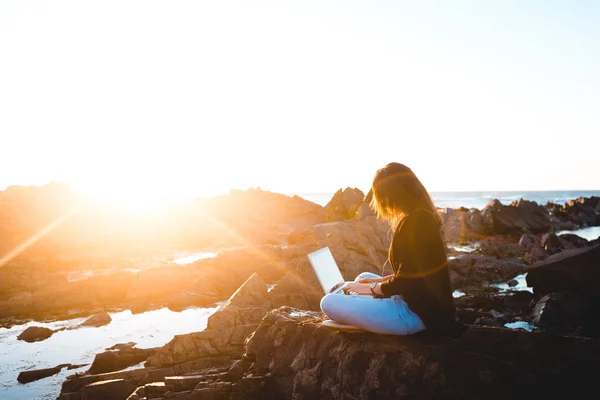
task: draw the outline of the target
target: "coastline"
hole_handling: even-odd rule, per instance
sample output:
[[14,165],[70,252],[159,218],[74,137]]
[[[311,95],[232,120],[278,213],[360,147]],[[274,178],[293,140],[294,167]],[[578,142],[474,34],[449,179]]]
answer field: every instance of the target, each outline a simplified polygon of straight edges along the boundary
[[[259,301],[267,306],[243,329],[256,329],[266,312],[279,306],[292,306],[304,310],[318,311],[319,293],[313,290],[306,258],[307,253],[320,246],[331,246],[345,276],[351,276],[365,269],[377,270],[387,256],[388,226],[370,215],[361,196],[352,206],[342,194],[328,200],[345,208],[345,212],[282,195],[258,190],[251,190],[220,197],[217,203],[209,204],[228,230],[208,231],[211,236],[220,231],[219,240],[212,243],[210,249],[200,246],[183,247],[171,252],[161,249],[155,252],[156,260],[149,256],[140,258],[141,265],[119,262],[118,267],[99,263],[98,275],[90,274],[69,264],[62,271],[60,264],[55,264],[51,273],[38,269],[40,253],[36,253],[29,267],[26,258],[21,258],[18,264],[9,265],[2,272],[15,279],[10,273],[31,267],[38,281],[33,288],[27,281],[15,280],[18,285],[30,285],[2,302],[4,312],[25,312],[22,317],[31,321],[26,326],[39,325],[34,321],[48,320],[58,327],[73,312],[82,317],[104,309],[117,316],[130,310],[136,314],[168,307],[167,314],[194,309],[213,309],[214,315],[224,315],[222,305],[217,309],[215,304],[224,304],[252,274],[259,273],[264,282],[268,299]],[[579,203],[549,206],[523,201],[510,205],[492,201],[486,209],[466,208],[442,209],[453,287],[461,294],[455,300],[462,319],[474,326],[495,326],[536,331],[528,304],[536,295],[522,286],[530,265],[554,253],[559,254],[571,248],[589,246],[592,241],[572,239],[578,228],[593,235],[599,227],[585,226],[585,219],[593,215],[583,213],[586,199]],[[252,332],[240,331],[235,341],[211,350],[237,357],[245,337]],[[497,305],[506,297],[520,296],[526,291],[526,300],[519,300],[518,307]],[[51,380],[40,380],[38,386],[55,385],[71,373],[65,370]],[[54,336],[36,345],[41,348],[64,336],[67,332],[56,332]],[[24,363],[18,368],[54,367],[53,360],[45,364]],[[70,294],[54,304],[47,293]],[[243,217],[249,207],[255,207],[259,216]],[[72,276],[78,271],[77,279],[58,278],[57,274],[68,272]],[[160,350],[169,354],[172,345],[167,344]],[[45,299],[44,308],[39,308],[38,298]],[[194,355],[186,355],[184,362],[192,362]],[[290,291],[302,296],[286,298]],[[81,377],[92,376],[79,368]],[[299,281],[289,280],[291,275],[299,277]],[[137,365],[132,371],[148,368]],[[22,308],[23,298],[28,300],[27,306]],[[236,320],[227,318],[227,325]],[[59,259],[53,250],[53,260]],[[568,226],[573,229],[558,229]]]

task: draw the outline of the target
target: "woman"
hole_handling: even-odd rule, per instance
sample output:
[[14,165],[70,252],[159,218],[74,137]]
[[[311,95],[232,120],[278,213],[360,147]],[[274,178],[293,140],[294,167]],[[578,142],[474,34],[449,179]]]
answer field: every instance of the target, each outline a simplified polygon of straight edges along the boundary
[[440,334],[456,334],[455,311],[449,277],[445,248],[441,234],[441,219],[428,193],[411,169],[400,163],[391,163],[376,172],[372,185],[372,196],[371,206],[378,216],[388,221],[394,229],[394,235],[389,248],[389,258],[394,274],[384,277],[364,272],[345,288],[346,293],[373,294],[374,297],[353,296],[341,294],[328,294],[321,300],[321,309],[331,319],[344,324],[349,324],[370,331],[383,334],[410,335],[425,330]]

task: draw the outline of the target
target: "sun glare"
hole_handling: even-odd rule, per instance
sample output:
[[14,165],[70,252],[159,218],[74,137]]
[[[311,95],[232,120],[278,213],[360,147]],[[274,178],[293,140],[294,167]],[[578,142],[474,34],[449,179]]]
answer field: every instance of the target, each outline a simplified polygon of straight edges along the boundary
[[107,207],[113,208],[120,211],[146,213],[160,211],[184,202],[192,197],[190,193],[186,194],[182,191],[164,190],[159,187],[151,187],[138,183],[123,185],[113,183],[109,185],[89,182],[87,184],[81,185],[74,184],[73,187],[84,196],[95,202],[98,202]]

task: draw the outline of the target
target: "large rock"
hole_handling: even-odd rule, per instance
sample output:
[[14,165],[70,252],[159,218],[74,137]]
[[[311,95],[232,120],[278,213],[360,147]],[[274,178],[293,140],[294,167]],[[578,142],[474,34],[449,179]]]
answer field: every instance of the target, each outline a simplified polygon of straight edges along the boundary
[[540,333],[496,328],[472,327],[457,339],[422,336],[403,337],[368,334],[337,333],[319,326],[320,315],[282,308],[270,312],[246,344],[246,355],[256,361],[247,375],[271,374],[272,383],[260,398],[305,399],[330,398],[348,399],[449,398],[522,399],[564,396],[574,397],[583,396],[596,389],[595,368],[600,352],[600,340],[550,336]]
[[600,296],[600,244],[596,246],[563,251],[535,264],[528,269],[527,280],[528,286],[533,287],[535,293],[543,295],[554,292],[571,291],[580,292],[592,297],[596,297]]
[[439,212],[443,222],[442,229],[445,242],[463,243],[481,239],[489,232],[483,224],[480,210],[474,209],[461,209],[443,208]]
[[141,363],[156,352],[157,348],[144,349],[140,349],[132,347],[124,347],[114,351],[106,351],[102,353],[96,354],[93,362],[88,371],[89,374],[97,374],[116,371]]
[[582,294],[574,292],[560,292],[558,293],[551,293],[542,297],[536,304],[533,313],[533,323],[540,328],[549,331],[560,334],[573,333],[588,335],[597,335],[600,331],[600,321],[598,321],[598,301],[594,302]]
[[134,387],[141,386],[154,382],[163,382],[167,376],[188,375],[195,373],[215,373],[227,371],[232,362],[232,358],[228,356],[207,356],[194,360],[163,368],[140,368],[108,373],[91,375],[85,374],[75,374],[67,377],[62,386],[60,400],[70,400],[80,398],[82,389],[91,384],[97,382],[115,380],[123,380],[129,383]]
[[32,326],[23,331],[16,339],[21,340],[28,342],[32,342],[41,341],[46,339],[53,335],[55,331],[49,328]]
[[165,367],[189,361],[208,356],[223,355],[229,355],[233,357],[241,355],[243,343],[247,336],[252,333],[267,312],[270,306],[270,299],[267,292],[267,287],[263,280],[256,273],[251,275],[219,310],[209,317],[206,330],[189,334],[177,335],[168,343],[159,349],[144,364],[149,367]]
[[358,209],[365,197],[364,193],[360,190],[356,188],[349,188],[349,187],[343,190],[341,189],[336,192],[328,204],[324,207],[327,214],[328,221],[340,221],[352,218],[354,217]]
[[[388,257],[389,246],[392,230],[388,224],[374,217],[369,217],[362,220],[356,219],[315,225],[306,229],[296,230],[288,236],[288,245],[312,245],[315,249],[326,246],[330,248],[345,280],[354,280],[357,275],[362,272],[370,272],[381,273],[381,269]],[[311,268],[306,271],[301,271],[303,279],[313,280],[309,277],[314,274]],[[390,267],[386,273],[391,273]]]
[[520,262],[505,260],[481,254],[470,253],[449,257],[448,265],[452,287],[455,289],[463,289],[476,287],[480,287],[485,284],[498,283],[504,282],[516,276],[525,272],[527,265]]
[[497,200],[493,200],[485,206],[481,214],[483,223],[491,233],[506,234],[520,234],[529,232],[536,233],[541,233],[548,232],[551,228],[550,219],[548,213],[544,207],[534,202],[521,199],[512,203],[508,206],[504,206]]
[[86,327],[90,326],[95,327],[97,327],[109,324],[112,320],[111,316],[106,312],[102,312],[89,317],[87,320],[80,324],[80,326]]
[[246,191],[232,190],[229,194],[204,201],[198,204],[199,208],[211,216],[204,222],[206,233],[210,233],[216,238],[209,245],[218,247],[235,246],[246,246],[250,244],[282,243],[293,229],[310,226],[327,221],[326,212],[323,207],[297,196],[290,197],[282,194],[269,192],[258,189],[250,189]]
[[600,197],[593,196],[588,198],[578,198],[574,200],[571,200],[562,207],[562,214],[558,214],[563,218],[573,223],[578,226],[595,226],[600,225]]
[[113,380],[101,381],[89,384],[81,390],[81,400],[125,400],[132,393],[135,388],[131,383],[121,379],[115,379]]
[[371,207],[371,202],[373,197],[372,188],[367,194],[358,208],[355,215],[355,218],[360,219],[364,219],[368,217],[374,216],[376,215],[372,208]]
[[40,369],[20,372],[17,378],[18,382],[23,384],[39,380],[59,373],[64,367],[69,366],[69,364],[61,364],[61,365],[51,368]]
[[289,271],[269,292],[269,296],[271,303],[271,308],[277,308],[281,306],[288,306],[303,309],[312,309],[316,304],[317,308],[324,291],[319,287],[307,285],[297,272],[293,271]]
[[221,308],[222,309],[229,307],[239,307],[264,306],[269,303],[268,302],[267,286],[261,277],[254,272],[232,295],[228,300]]

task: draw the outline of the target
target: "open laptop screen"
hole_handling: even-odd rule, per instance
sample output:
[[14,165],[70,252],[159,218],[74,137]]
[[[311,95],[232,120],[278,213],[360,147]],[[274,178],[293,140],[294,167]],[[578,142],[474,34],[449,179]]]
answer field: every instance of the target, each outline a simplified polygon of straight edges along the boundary
[[326,247],[309,254],[308,256],[316,275],[325,293],[329,293],[332,288],[344,281],[343,277],[337,265],[329,248]]

